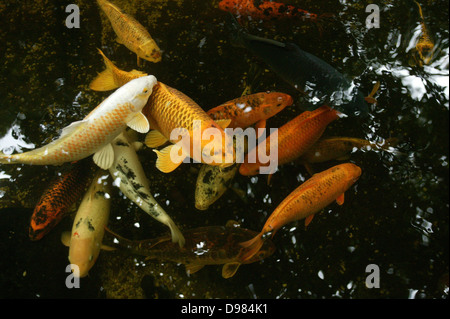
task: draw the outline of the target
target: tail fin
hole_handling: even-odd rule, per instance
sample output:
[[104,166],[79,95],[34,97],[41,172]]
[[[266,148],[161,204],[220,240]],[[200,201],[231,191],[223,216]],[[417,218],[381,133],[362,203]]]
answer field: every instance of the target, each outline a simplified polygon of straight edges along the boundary
[[167,221],[166,225],[170,228],[172,240],[175,244],[177,241],[181,249],[183,247],[185,243],[185,239],[183,235],[179,229],[176,225],[174,221],[170,218]]
[[261,248],[264,242],[263,236],[263,232],[261,232],[252,239],[245,242],[239,244],[243,247],[240,253],[238,258],[240,262],[245,263],[243,262],[247,261],[253,257]]
[[98,91],[107,91],[115,89],[119,87],[119,85],[115,82],[113,68],[114,68],[114,64],[106,57],[100,49],[98,49],[99,52],[102,56],[103,57],[106,68],[105,70],[98,74],[96,78],[91,82],[89,86],[91,90]]

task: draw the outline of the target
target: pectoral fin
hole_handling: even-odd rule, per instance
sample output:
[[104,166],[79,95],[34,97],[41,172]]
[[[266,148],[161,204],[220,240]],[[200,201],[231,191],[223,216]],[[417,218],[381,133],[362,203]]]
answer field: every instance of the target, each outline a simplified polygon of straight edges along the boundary
[[[180,155],[179,151],[183,152],[180,146],[176,145],[169,145],[160,151],[156,150],[154,150],[158,157],[156,161],[156,167],[161,171],[165,173],[169,173],[176,169],[182,162],[186,155]],[[171,152],[174,147],[178,148],[178,150],[174,148],[174,152],[179,152],[173,154],[178,154],[178,155],[180,162],[176,163],[171,159]]]
[[307,227],[311,222],[314,216],[314,214],[311,215],[310,214],[307,218],[306,216],[305,223],[305,227]]
[[188,275],[192,274],[198,271],[204,267],[204,265],[196,264],[186,264],[186,271]]
[[237,262],[231,262],[233,263],[228,263],[223,266],[222,271],[222,277],[228,279],[226,278],[231,278],[237,271],[241,263]]
[[68,247],[70,246],[71,232],[69,231],[64,231],[63,233],[62,231],[61,238],[61,242],[62,242],[64,246]]
[[342,205],[344,202],[344,193],[341,194],[341,195],[336,198],[336,201],[338,205]]
[[146,136],[145,141],[145,145],[149,147],[154,148],[158,147],[164,144],[168,141],[166,137],[164,137],[164,135],[157,130],[151,130]]
[[148,120],[145,115],[141,112],[138,112],[131,120],[131,121],[127,123],[128,126],[133,129],[140,133],[146,133],[149,131],[150,127]]
[[111,144],[108,144],[94,154],[93,159],[94,163],[101,168],[106,170],[110,168],[112,165],[114,161],[114,152],[113,148]]
[[231,122],[231,119],[218,119],[220,120],[215,120],[216,125],[217,124],[223,129],[227,128]]

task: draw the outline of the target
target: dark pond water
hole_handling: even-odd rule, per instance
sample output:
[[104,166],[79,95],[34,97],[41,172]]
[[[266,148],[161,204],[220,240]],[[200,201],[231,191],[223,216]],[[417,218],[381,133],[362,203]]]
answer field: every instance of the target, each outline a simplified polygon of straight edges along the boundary
[[[14,165],[0,165],[0,298],[267,298],[271,299],[324,298],[434,298],[448,298],[449,222],[449,118],[448,1],[421,1],[425,22],[436,46],[431,63],[422,67],[416,61],[415,43],[421,30],[418,8],[414,1],[374,1],[380,8],[380,28],[366,28],[366,1],[294,1],[290,4],[317,14],[333,13],[336,19],[326,19],[319,25],[310,21],[288,19],[263,22],[253,20],[243,24],[251,34],[286,42],[292,42],[329,63],[355,81],[366,96],[377,80],[382,85],[376,94],[377,104],[371,105],[369,119],[343,118],[329,125],[323,135],[356,137],[374,141],[394,137],[400,139],[395,152],[377,151],[353,151],[349,160],[362,168],[362,176],[346,194],[344,206],[332,204],[317,215],[306,230],[302,221],[286,225],[273,239],[277,249],[272,256],[260,262],[242,266],[231,279],[222,279],[220,266],[208,266],[188,277],[182,264],[152,261],[122,252],[102,252],[88,277],[81,279],[80,288],[68,289],[65,284],[68,248],[60,243],[60,232],[71,229],[72,217],[67,217],[41,241],[31,242],[28,237],[29,219],[37,200],[47,185],[65,167]],[[22,1],[4,0],[0,2],[0,148],[17,152],[46,144],[59,134],[60,129],[82,118],[109,94],[89,90],[88,84],[104,67],[96,48],[101,48],[123,71],[137,68],[135,55],[116,41],[112,29],[94,1],[72,1],[80,7],[80,28],[68,29],[65,24],[67,0]],[[228,14],[218,9],[218,1],[145,1],[115,0],[116,4],[143,24],[164,51],[161,63],[145,62],[140,69],[188,95],[206,110],[241,95],[247,82],[250,68],[255,65],[264,71],[253,83],[255,91],[278,90],[292,95],[296,103],[268,121],[268,127],[279,127],[303,111],[299,93],[242,48],[231,46]],[[230,189],[205,212],[194,207],[194,191],[199,164],[184,164],[168,175],[155,169],[155,154],[148,148],[139,153],[155,196],[182,229],[211,225],[224,225],[229,220],[238,221],[243,227],[259,231],[269,215],[287,195],[309,176],[302,164],[295,162],[281,166],[268,187],[265,176],[252,177],[236,176],[233,186],[248,193],[244,200]],[[114,194],[109,227],[132,239],[151,238],[166,234],[167,229],[142,212],[116,190]],[[374,263],[380,271],[379,288],[368,288],[366,267]],[[314,166],[318,172],[341,162],[335,161]]]

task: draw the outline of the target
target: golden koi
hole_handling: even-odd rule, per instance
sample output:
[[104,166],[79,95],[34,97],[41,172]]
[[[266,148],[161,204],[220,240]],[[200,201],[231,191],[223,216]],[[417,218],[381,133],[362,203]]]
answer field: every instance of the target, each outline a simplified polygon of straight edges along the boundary
[[[217,165],[223,167],[229,166],[235,162],[235,155],[232,147],[226,147],[225,142],[232,143],[232,139],[227,137],[223,128],[229,124],[230,120],[220,121],[221,127],[195,102],[183,93],[160,82],[154,87],[154,91],[143,110],[149,121],[153,130],[148,133],[145,140],[145,144],[149,147],[154,148],[162,145],[169,141],[175,144],[166,147],[160,151],[154,150],[157,154],[156,167],[161,171],[167,173],[172,171],[180,165],[184,158],[189,156],[198,162],[211,165]],[[213,129],[215,133],[220,133],[220,138],[204,139],[203,133],[208,129]],[[178,154],[178,161],[173,161],[171,153]],[[200,136],[194,136],[194,131],[198,131]],[[231,148],[232,154],[227,151]],[[197,145],[199,149],[194,149]]]
[[424,64],[427,65],[431,62],[433,56],[434,44],[430,36],[426,26],[425,21],[420,4],[416,1],[414,1],[418,7],[421,20],[421,26],[422,32],[416,45],[416,49],[420,59],[420,65]]
[[128,134],[125,130],[117,138],[113,140],[112,144],[115,156],[113,164],[109,170],[116,183],[118,183],[120,189],[124,195],[153,218],[169,227],[172,237],[172,242],[179,243],[181,248],[184,244],[185,240],[182,234],[172,219],[158,203],[151,194],[149,184],[143,168],[140,162],[134,146]]
[[139,66],[139,58],[155,63],[161,61],[161,52],[159,47],[146,29],[137,21],[132,17],[124,13],[116,6],[105,0],[97,0],[100,7],[104,12],[110,21],[113,28],[117,36],[117,42],[121,43],[137,55],[138,63]]
[[69,245],[69,260],[72,265],[77,265],[78,269],[72,268],[75,277],[85,277],[88,273],[95,263],[102,247],[102,242],[104,234],[104,230],[109,218],[111,201],[110,197],[111,189],[111,181],[107,178],[109,177],[107,172],[99,170],[85,194],[74,219],[71,235],[67,243],[67,238],[65,234],[62,238],[64,244]]
[[7,164],[16,163],[38,165],[57,165],[67,162],[73,162],[94,154],[93,160],[100,168],[107,169],[111,166],[114,160],[114,153],[110,142],[128,126],[139,132],[144,133],[148,132],[149,128],[148,120],[141,112],[147,101],[157,80],[154,76],[150,75],[132,80],[118,89],[100,104],[81,121],[74,122],[63,129],[60,138],[40,148],[24,153],[9,155],[0,154],[0,164]]
[[314,175],[302,184],[283,200],[268,218],[261,232],[251,240],[241,243],[242,249],[239,260],[243,262],[250,259],[257,253],[264,243],[270,236],[272,239],[276,232],[285,225],[291,222],[305,218],[307,218],[305,224],[309,224],[314,214],[327,206],[336,200],[339,205],[342,205],[344,201],[344,192],[352,185],[356,182],[361,174],[361,169],[355,165],[350,163],[346,163],[335,166],[320,173]]

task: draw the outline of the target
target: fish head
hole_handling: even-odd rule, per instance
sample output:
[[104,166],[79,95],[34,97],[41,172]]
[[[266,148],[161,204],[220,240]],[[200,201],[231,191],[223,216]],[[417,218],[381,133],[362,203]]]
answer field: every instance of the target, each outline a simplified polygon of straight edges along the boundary
[[157,84],[157,80],[155,76],[151,75],[144,76],[134,79],[126,84],[131,91],[131,96],[134,96],[131,100],[132,110],[134,112],[138,112],[142,110],[146,104],[153,90],[153,87]]
[[70,263],[78,266],[78,269],[72,269],[74,275],[81,278],[86,276],[94,264],[99,254],[100,250],[100,244],[93,239],[95,238],[79,238],[72,236],[70,244],[69,253],[69,259]]
[[139,46],[136,50],[136,54],[141,58],[148,61],[156,63],[161,61],[162,57],[161,51],[154,40],[153,39],[149,39],[149,40]]
[[201,142],[201,146],[202,162],[213,165],[223,167],[227,167],[232,165],[236,160],[236,154],[233,142],[233,137],[228,135],[222,128],[213,122],[206,129],[202,129]]
[[360,167],[352,163],[344,163],[346,164],[342,164],[342,165],[344,168],[348,177],[347,176],[347,180],[350,185],[354,183],[358,180],[361,175],[362,171]]
[[262,109],[265,118],[269,118],[275,115],[279,112],[283,110],[284,108],[293,104],[293,100],[290,95],[283,93],[273,92],[265,95],[262,105]]
[[433,43],[425,41],[419,41],[416,46],[417,52],[419,56],[419,57],[425,65],[431,64],[430,63],[433,57],[433,51],[434,47]]

